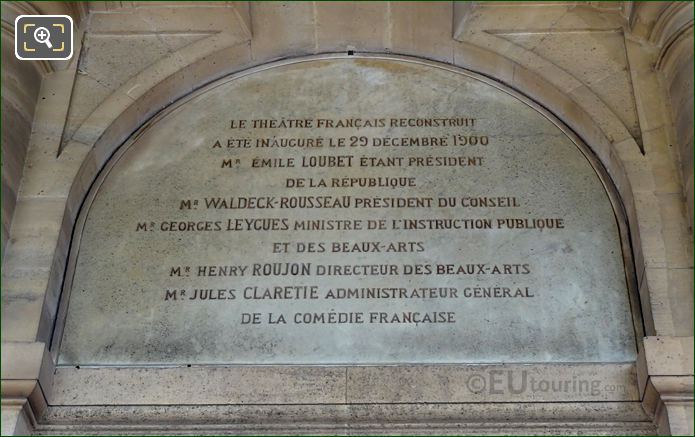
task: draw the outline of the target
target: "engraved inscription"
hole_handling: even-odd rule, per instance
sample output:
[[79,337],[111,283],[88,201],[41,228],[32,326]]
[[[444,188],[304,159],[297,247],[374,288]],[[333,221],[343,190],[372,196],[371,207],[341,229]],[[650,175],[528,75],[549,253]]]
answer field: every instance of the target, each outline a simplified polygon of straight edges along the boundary
[[[599,178],[576,144],[552,122],[520,100],[474,78],[449,71],[398,61],[335,60],[280,67],[216,85],[161,117],[124,149],[101,180],[87,215],[76,261],[60,361],[68,364],[265,363],[372,363],[629,361],[635,355],[619,237],[612,207]],[[389,62],[402,64],[402,74],[385,68]]]

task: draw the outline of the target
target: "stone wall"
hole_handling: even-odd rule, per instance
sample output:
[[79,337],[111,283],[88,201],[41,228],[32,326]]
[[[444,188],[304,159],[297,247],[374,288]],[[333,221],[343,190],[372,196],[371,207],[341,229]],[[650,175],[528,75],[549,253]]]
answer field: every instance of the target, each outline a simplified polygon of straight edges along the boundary
[[[3,127],[18,119],[17,129],[3,134],[3,196],[16,197],[16,208],[3,206],[3,226],[11,227],[3,264],[2,325],[3,435],[24,425],[51,433],[51,422],[76,425],[59,410],[45,408],[53,383],[54,349],[49,348],[56,318],[70,240],[80,206],[94,178],[120,144],[158,111],[214,79],[277,59],[332,52],[395,53],[444,62],[488,76],[533,99],[563,121],[587,143],[610,175],[624,204],[634,261],[632,278],[638,291],[645,332],[637,365],[643,411],[663,433],[692,434],[693,302],[692,213],[693,209],[692,42],[692,3],[599,3],[371,2],[349,3],[313,2],[244,2],[180,4],[135,2],[92,2],[88,7],[71,5],[68,12],[80,17],[73,62],[44,66],[39,93],[37,68],[20,73],[25,64],[3,55],[3,75],[22,78],[15,90],[3,76]],[[556,427],[572,433],[570,414],[560,415]],[[3,3],[3,24],[13,22]],[[3,53],[11,40],[3,29]],[[628,432],[618,426],[609,432]]]
[[2,37],[2,81],[3,85],[2,94],[2,184],[2,247],[3,253],[9,236],[11,223],[14,212],[26,155],[36,103],[41,84],[42,76],[45,71],[47,64],[38,62],[34,63],[20,61],[14,55],[14,43],[13,24],[4,22],[6,15],[9,20],[15,15],[22,12],[8,2],[2,5],[3,20]]
[[692,230],[693,214],[693,64],[693,39],[692,8],[686,3],[668,5],[655,25],[650,38],[661,43],[661,47],[655,67],[664,73],[662,79],[664,86],[668,92],[672,120],[675,137],[673,146],[678,152],[683,189],[690,224]]

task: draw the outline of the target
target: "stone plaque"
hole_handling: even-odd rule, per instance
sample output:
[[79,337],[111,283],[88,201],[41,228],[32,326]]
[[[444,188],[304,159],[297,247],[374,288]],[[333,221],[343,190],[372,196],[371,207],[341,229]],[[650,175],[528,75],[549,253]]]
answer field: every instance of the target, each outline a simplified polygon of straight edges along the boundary
[[368,58],[337,58],[282,65],[218,82],[162,114],[119,150],[97,181],[82,213],[84,223],[73,242],[73,268],[68,273],[69,300],[59,363],[75,365],[208,364],[324,364],[626,362],[635,360],[634,336],[616,215],[600,178],[577,144],[550,119],[512,94],[468,74],[409,61]]

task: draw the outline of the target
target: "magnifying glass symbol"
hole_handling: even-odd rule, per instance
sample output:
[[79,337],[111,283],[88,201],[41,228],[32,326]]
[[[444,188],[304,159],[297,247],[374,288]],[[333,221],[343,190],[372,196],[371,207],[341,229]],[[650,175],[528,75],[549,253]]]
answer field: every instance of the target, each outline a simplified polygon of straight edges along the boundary
[[46,44],[49,49],[52,48],[52,45],[49,39],[50,39],[50,32],[44,27],[38,27],[34,32],[33,34],[34,38],[38,43],[42,44]]

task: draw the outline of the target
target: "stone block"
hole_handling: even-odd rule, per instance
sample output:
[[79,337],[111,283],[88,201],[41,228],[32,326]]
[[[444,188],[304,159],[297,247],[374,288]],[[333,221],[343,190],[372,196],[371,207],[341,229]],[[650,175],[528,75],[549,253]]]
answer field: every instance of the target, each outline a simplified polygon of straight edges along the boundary
[[452,63],[454,59],[454,47],[455,43],[452,37],[452,2],[389,2],[388,17],[387,25],[390,32],[390,45],[386,46],[386,49],[395,53],[420,56],[448,63]]
[[318,52],[345,52],[349,50],[354,50],[359,52],[382,51],[390,45],[388,14],[389,6],[388,2],[315,2],[316,43]]
[[314,2],[250,2],[250,11],[254,36],[251,42],[252,57],[254,61],[269,60],[290,56],[294,56],[313,53],[316,49],[316,39],[315,6]]
[[667,336],[652,336],[644,338],[644,348],[646,363],[649,375],[692,375],[694,364],[694,353],[693,349],[694,345],[692,336],[677,337]]

